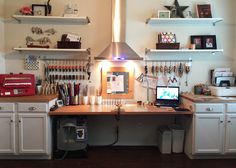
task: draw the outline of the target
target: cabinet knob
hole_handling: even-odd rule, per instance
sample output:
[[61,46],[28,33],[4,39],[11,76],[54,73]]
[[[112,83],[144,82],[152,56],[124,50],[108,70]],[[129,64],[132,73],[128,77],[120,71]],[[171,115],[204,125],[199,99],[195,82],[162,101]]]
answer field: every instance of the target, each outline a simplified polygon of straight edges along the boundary
[[213,111],[213,108],[209,107],[205,109],[207,110],[205,111]]
[[28,110],[33,111],[37,109],[36,107],[29,107]]
[[220,121],[220,123],[223,123],[225,121]]
[[13,123],[13,120],[10,120],[11,123]]
[[19,120],[19,123],[21,123],[21,120]]
[[229,123],[231,123],[231,121],[226,121]]

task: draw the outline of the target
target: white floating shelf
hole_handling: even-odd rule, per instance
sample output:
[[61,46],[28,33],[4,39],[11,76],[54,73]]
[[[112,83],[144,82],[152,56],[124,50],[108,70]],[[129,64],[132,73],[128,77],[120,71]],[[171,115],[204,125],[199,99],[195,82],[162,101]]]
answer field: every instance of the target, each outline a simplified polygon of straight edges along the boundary
[[35,16],[19,15],[13,15],[12,17],[18,21],[19,23],[24,22],[46,22],[44,21],[51,22],[57,22],[61,23],[59,22],[73,23],[82,24],[86,24],[90,23],[90,19],[87,16],[83,17],[69,17],[53,16]]
[[224,20],[222,19],[224,18],[149,18],[146,20],[146,24],[212,24],[213,26],[217,23]]
[[18,47],[20,48],[14,48],[14,50],[19,51],[33,51],[48,52],[81,52],[90,54],[90,48],[86,49],[66,49],[50,48],[24,48]]
[[216,53],[223,52],[223,49],[198,49],[194,50],[182,49],[177,49],[179,50],[173,49],[169,49],[171,50],[165,49],[147,49],[145,50],[146,54],[150,54],[154,53],[152,54],[159,53],[210,53],[214,54]]

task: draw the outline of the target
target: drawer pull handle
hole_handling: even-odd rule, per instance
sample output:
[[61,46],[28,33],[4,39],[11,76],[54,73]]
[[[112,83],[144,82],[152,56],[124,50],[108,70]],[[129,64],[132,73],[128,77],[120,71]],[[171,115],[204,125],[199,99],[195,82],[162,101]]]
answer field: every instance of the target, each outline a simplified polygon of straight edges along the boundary
[[2,106],[1,108],[0,106],[0,110],[3,110]]
[[209,108],[211,107],[207,108],[206,107],[206,111],[213,111],[213,108]]
[[231,123],[231,121],[228,121],[228,123]]
[[223,121],[220,121],[220,123],[223,123]]
[[13,120],[10,120],[11,123],[13,123]]
[[37,109],[36,107],[29,107],[28,109],[31,111],[33,111]]

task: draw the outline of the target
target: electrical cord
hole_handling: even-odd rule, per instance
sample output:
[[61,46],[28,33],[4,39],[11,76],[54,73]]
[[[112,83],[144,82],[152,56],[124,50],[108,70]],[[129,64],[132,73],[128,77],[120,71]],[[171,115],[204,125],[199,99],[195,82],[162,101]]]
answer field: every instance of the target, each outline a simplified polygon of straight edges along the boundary
[[120,108],[118,108],[117,113],[115,116],[115,119],[117,123],[116,128],[116,137],[114,142],[110,144],[106,145],[103,146],[105,147],[114,146],[119,140],[119,124],[118,124],[120,120]]

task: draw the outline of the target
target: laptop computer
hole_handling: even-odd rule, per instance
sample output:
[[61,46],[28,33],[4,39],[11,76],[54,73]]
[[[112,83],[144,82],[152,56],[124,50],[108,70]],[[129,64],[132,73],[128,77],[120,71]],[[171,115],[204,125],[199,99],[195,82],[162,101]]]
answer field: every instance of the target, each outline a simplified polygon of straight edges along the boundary
[[178,107],[180,102],[180,88],[177,86],[157,86],[156,89],[156,101],[155,105],[157,106],[174,107]]

